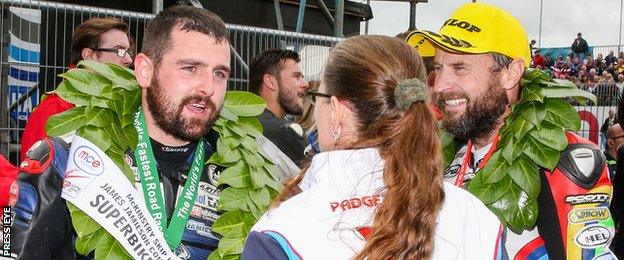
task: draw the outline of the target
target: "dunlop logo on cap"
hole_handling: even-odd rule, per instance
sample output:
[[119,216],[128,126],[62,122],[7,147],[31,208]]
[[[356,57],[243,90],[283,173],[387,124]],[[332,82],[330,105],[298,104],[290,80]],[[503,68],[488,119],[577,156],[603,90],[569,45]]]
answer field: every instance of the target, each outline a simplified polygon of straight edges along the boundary
[[445,26],[452,26],[459,27],[459,28],[467,30],[469,32],[481,32],[481,29],[478,27],[469,23],[470,22],[464,21],[460,21],[457,19],[449,19],[443,24],[443,28]]

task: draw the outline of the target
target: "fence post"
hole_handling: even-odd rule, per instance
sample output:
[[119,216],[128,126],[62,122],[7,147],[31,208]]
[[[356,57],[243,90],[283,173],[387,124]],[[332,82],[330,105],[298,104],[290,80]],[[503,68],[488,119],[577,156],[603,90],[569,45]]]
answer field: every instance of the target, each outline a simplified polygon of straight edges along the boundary
[[163,10],[163,0],[152,0],[152,8],[153,14],[157,14]]

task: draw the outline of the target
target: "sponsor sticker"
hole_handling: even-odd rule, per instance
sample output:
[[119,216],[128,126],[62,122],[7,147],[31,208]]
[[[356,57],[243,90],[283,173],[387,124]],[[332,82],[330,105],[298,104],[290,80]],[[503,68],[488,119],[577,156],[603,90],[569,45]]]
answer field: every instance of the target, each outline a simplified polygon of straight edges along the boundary
[[89,174],[96,176],[101,175],[104,171],[104,165],[101,158],[96,151],[91,148],[87,146],[81,146],[76,149],[73,155],[73,160],[76,166],[81,170]]
[[447,168],[444,174],[444,177],[447,178],[451,178],[456,176],[457,175],[460,168],[460,165],[452,165]]
[[124,157],[124,162],[127,166],[132,167],[133,162],[133,158],[131,158],[129,154],[125,154]]
[[603,226],[599,225],[590,225],[585,227],[576,233],[574,240],[575,244],[582,248],[587,249],[592,249],[605,246],[611,241],[612,237],[611,231],[607,228]]
[[196,232],[198,235],[210,238],[217,239],[217,238],[212,234],[210,225],[213,223],[209,223],[209,225],[205,225],[207,224],[202,222],[196,221],[189,219],[185,228]]
[[566,196],[565,201],[567,203],[574,205],[580,204],[599,203],[605,203],[609,202],[610,197],[609,194],[603,193],[594,193],[592,194],[578,194]]
[[596,208],[583,208],[575,209],[569,212],[568,217],[569,222],[574,223],[584,223],[594,221],[607,220],[610,216],[609,209],[605,207],[598,207]]

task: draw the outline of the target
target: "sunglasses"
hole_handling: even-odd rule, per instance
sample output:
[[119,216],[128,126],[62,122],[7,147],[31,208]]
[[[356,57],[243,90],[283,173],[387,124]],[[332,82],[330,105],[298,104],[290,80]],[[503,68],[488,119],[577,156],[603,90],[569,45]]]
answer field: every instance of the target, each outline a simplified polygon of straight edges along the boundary
[[123,48],[95,48],[94,51],[107,52],[111,52],[116,53],[116,55],[122,58],[124,58],[126,55],[127,53],[131,58],[133,55],[133,54],[130,50]]
[[312,104],[315,104],[317,96],[329,98],[333,97],[332,96],[331,94],[324,93],[316,91],[311,90],[307,90],[309,91],[306,91],[305,96],[307,96]]

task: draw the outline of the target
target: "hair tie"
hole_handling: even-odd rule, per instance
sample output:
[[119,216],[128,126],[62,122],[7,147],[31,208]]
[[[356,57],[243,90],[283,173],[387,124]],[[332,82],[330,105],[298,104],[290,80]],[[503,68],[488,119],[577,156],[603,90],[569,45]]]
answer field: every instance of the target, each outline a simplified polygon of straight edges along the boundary
[[412,78],[401,81],[394,90],[394,94],[396,106],[400,109],[405,111],[410,107],[412,103],[417,102],[425,102],[429,99],[428,90],[428,86],[424,82],[417,78]]

